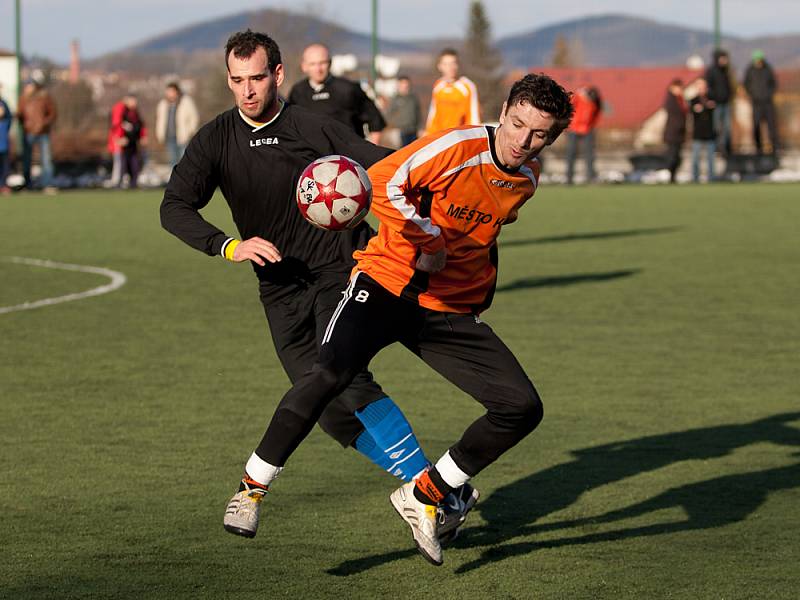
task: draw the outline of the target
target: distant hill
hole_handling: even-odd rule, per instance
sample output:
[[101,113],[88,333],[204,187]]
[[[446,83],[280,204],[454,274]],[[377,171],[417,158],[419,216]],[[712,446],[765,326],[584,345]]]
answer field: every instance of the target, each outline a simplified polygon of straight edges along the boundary
[[[560,37],[567,41],[577,66],[645,66],[682,65],[690,54],[698,54],[708,61],[713,45],[713,35],[710,31],[665,24],[642,18],[611,14],[567,21],[496,40],[508,67],[524,68],[551,64],[555,42]],[[232,32],[250,27],[269,31],[276,39],[287,57],[294,57],[304,45],[316,40],[325,42],[339,53],[353,53],[360,57],[370,56],[371,40],[369,35],[353,31],[320,18],[281,10],[266,9],[241,13],[195,24],[148,39],[135,45],[88,62],[89,66],[110,70],[137,70],[169,72],[199,69],[204,57],[217,60],[226,39]],[[736,68],[746,65],[753,48],[761,48],[775,67],[800,67],[800,34],[749,39],[725,36],[723,45],[731,51]],[[430,69],[432,55],[445,45],[453,45],[454,40],[398,40],[381,39],[380,52],[400,57],[407,66]]]
[[[335,49],[337,53],[352,53],[362,57],[371,53],[371,35],[347,30],[339,25],[313,16],[272,9],[265,9],[240,13],[191,25],[150,38],[133,46],[108,54],[87,62],[88,66],[110,70],[136,70],[147,64],[147,70],[175,71],[176,61],[184,62],[187,56],[196,55],[207,57],[212,53],[219,58],[227,38],[233,33],[248,28],[266,31],[276,40],[284,53],[295,51],[314,41],[320,41]],[[420,52],[417,45],[405,42],[381,40],[381,51],[388,54],[408,55]],[[163,63],[163,69],[158,68],[159,61]]]
[[713,43],[713,33],[706,31],[689,29],[674,25],[667,25],[646,19],[621,15],[607,15],[572,20],[501,39],[496,44],[503,54],[508,65],[521,68],[550,63],[557,37],[562,37],[568,42],[572,51],[584,66],[636,66],[678,64],[684,63],[688,55],[704,49]]
[[[632,66],[659,66],[682,65],[691,54],[698,54],[708,63],[714,46],[714,37],[711,31],[692,29],[641,18],[622,15],[605,15],[568,21],[500,39],[495,43],[503,55],[508,66],[520,68],[550,64],[556,39],[560,36],[564,38],[582,66],[607,67]],[[800,34],[753,38],[723,36],[723,45],[731,54],[734,68],[742,68],[749,62],[752,51],[757,48],[762,49],[774,67],[800,67]]]

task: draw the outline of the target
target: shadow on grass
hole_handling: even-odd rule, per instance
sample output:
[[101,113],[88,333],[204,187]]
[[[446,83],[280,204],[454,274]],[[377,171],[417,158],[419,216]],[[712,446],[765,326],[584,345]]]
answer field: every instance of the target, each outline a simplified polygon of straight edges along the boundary
[[600,232],[591,232],[568,234],[558,236],[513,240],[504,241],[500,240],[499,245],[500,249],[518,246],[579,241],[588,241],[614,239],[618,238],[671,233],[683,230],[684,226],[667,226],[669,227],[646,228],[623,230]]
[[[636,537],[720,527],[746,519],[763,503],[771,492],[800,486],[800,463],[746,473],[717,477],[705,481],[673,487],[647,500],[593,517],[537,525],[540,519],[571,506],[584,494],[605,485],[684,461],[713,459],[725,456],[742,447],[763,442],[800,448],[800,431],[788,424],[800,418],[800,412],[780,414],[748,423],[702,428],[623,441],[574,451],[573,460],[551,467],[498,489],[476,507],[486,521],[485,525],[468,529],[453,545],[457,548],[486,548],[480,557],[457,568],[456,573],[462,573],[515,556],[524,555],[539,549],[596,543]],[[619,523],[669,508],[682,508],[687,517],[678,521],[633,527],[620,526],[614,530],[538,541],[511,542],[514,538],[581,527]],[[404,553],[395,552],[346,562],[328,572],[336,575],[353,574],[404,557]]]
[[585,283],[600,282],[612,280],[631,276],[640,272],[639,268],[606,272],[576,274],[560,276],[542,277],[534,277],[518,279],[503,285],[496,288],[497,293],[513,291],[524,289],[548,287],[559,287]]

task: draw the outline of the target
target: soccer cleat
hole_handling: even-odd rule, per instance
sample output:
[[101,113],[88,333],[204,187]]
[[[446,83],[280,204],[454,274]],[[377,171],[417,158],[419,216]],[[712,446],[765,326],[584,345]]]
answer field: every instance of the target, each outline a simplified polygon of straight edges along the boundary
[[267,489],[251,486],[243,479],[245,489],[239,492],[232,497],[227,506],[223,522],[225,530],[233,534],[251,538],[256,535],[259,522],[259,514],[262,500],[267,493]]
[[469,512],[476,504],[480,496],[479,491],[469,484],[465,483],[444,498],[439,508],[438,521],[438,530],[439,540],[442,545],[450,543],[458,537],[460,527],[465,521]]
[[438,521],[438,507],[434,505],[427,505],[417,500],[413,493],[416,483],[411,481],[396,489],[390,496],[391,503],[402,519],[410,526],[414,540],[419,551],[429,562],[437,566],[443,563],[442,549],[438,539],[437,531]]

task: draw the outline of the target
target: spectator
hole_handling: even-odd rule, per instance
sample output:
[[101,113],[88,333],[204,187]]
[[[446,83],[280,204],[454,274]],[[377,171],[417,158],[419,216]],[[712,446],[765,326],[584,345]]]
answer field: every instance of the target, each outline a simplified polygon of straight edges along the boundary
[[10,189],[6,184],[9,171],[9,160],[10,142],[9,138],[12,115],[8,105],[0,95],[0,194],[5,195],[10,194]]
[[331,59],[329,49],[321,44],[312,44],[304,49],[301,62],[301,69],[307,77],[293,86],[289,96],[289,102],[330,117],[351,126],[358,135],[363,137],[365,124],[369,131],[368,139],[377,145],[380,135],[386,124],[379,110],[358,84],[343,78],[336,77],[330,74]]
[[166,85],[164,98],[158,102],[156,114],[156,137],[158,141],[166,146],[170,166],[174,167],[182,156],[188,142],[197,130],[199,123],[199,115],[195,103],[191,97],[182,93],[178,83],[172,82]]
[[755,50],[752,55],[752,62],[748,67],[745,74],[744,85],[751,100],[753,112],[753,133],[757,154],[763,154],[761,134],[761,123],[766,121],[769,134],[772,154],[777,153],[778,143],[776,116],[773,99],[777,86],[775,75],[771,67],[766,61],[763,51]]
[[19,100],[18,117],[24,129],[23,170],[26,187],[32,187],[31,169],[34,146],[39,145],[42,174],[39,185],[45,192],[52,193],[56,191],[52,186],[54,173],[51,151],[50,132],[57,115],[56,105],[51,96],[44,86],[44,77],[41,72],[36,71],[31,80],[24,86],[23,93]]
[[401,138],[401,146],[406,146],[415,140],[421,125],[421,110],[419,101],[416,95],[412,93],[409,76],[401,75],[397,81],[397,93],[392,99],[388,107],[387,116],[389,123],[399,130]]
[[687,105],[683,95],[683,81],[675,78],[669,85],[665,101],[663,107],[667,115],[667,119],[663,135],[663,140],[667,147],[666,160],[668,169],[670,173],[670,183],[676,183],[676,173],[681,163],[681,150],[685,138]]
[[129,174],[129,188],[136,188],[140,171],[142,166],[142,148],[146,145],[147,139],[145,126],[138,110],[138,100],[134,95],[130,94],[125,97],[124,103],[125,107],[122,115],[121,126],[121,135],[117,140],[122,149],[122,174]]
[[594,168],[594,129],[602,111],[602,100],[598,90],[592,86],[579,88],[572,96],[572,102],[574,109],[574,115],[568,131],[567,150],[567,180],[568,184],[573,184],[574,169],[579,143],[582,143],[586,164],[586,179],[589,183],[597,177]]
[[126,110],[125,97],[114,104],[111,110],[107,146],[108,150],[112,157],[112,171],[108,187],[120,187],[122,178],[122,164],[123,146],[119,143],[124,136],[124,132],[122,128],[123,117]]
[[713,181],[715,177],[714,172],[714,156],[716,144],[716,136],[714,126],[715,101],[710,98],[707,82],[701,78],[694,83],[698,94],[690,102],[693,128],[692,135],[692,176],[695,183],[700,182],[700,154],[704,150],[707,163],[707,175],[708,181]]
[[475,83],[463,76],[459,76],[460,66],[457,52],[451,48],[447,48],[440,53],[437,63],[437,68],[442,76],[434,83],[426,126],[426,133],[428,134],[458,126],[480,124],[478,93]]
[[708,88],[708,98],[715,103],[713,114],[713,124],[717,137],[717,147],[725,158],[732,153],[731,137],[732,121],[731,105],[735,88],[731,72],[728,52],[722,49],[715,49],[712,56],[713,62],[706,71],[705,78]]

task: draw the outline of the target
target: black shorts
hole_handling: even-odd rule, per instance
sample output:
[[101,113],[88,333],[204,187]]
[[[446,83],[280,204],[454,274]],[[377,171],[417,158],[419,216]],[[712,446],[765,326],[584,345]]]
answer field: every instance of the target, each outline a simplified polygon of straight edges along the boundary
[[[339,273],[323,273],[317,280],[306,288],[279,300],[268,300],[262,295],[262,301],[276,352],[292,384],[313,366],[318,358],[319,343],[330,320],[342,296],[342,290],[347,282],[346,275]],[[355,411],[386,395],[368,370],[364,368],[355,377],[352,383],[332,402],[327,406],[319,421],[321,428],[344,446],[350,445],[363,430],[363,425],[354,415]]]

